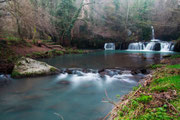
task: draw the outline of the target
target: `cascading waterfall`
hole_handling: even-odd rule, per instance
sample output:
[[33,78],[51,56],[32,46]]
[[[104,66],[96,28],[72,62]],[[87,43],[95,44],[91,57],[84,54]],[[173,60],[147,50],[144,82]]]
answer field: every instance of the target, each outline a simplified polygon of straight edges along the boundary
[[113,43],[105,43],[104,48],[106,50],[115,50],[115,44]]
[[131,43],[128,48],[130,50],[144,50],[145,49],[145,45],[143,43],[139,42],[137,43]]
[[128,47],[128,50],[144,51],[159,51],[164,52],[173,51],[174,49],[174,44],[171,42],[162,41],[156,42],[153,41],[149,42],[144,42],[130,43]]
[[152,32],[152,40],[156,39],[155,38],[155,35],[154,28],[155,27],[151,26]]
[[152,32],[152,40],[149,42],[142,42],[130,43],[128,47],[128,50],[144,51],[159,51],[164,52],[173,51],[174,49],[174,44],[171,42],[163,41],[156,39],[155,38],[155,31],[153,26],[151,26]]

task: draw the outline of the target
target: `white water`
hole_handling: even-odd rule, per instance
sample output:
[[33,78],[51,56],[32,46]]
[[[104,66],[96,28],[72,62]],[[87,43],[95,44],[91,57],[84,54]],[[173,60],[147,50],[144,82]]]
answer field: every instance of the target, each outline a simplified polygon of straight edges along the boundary
[[89,81],[97,83],[99,83],[95,85],[99,85],[98,86],[103,84],[104,83],[108,84],[114,81],[121,81],[129,83],[134,83],[136,82],[132,80],[133,75],[132,75],[130,71],[122,71],[122,74],[117,73],[119,72],[118,70],[114,71],[110,70],[105,70],[109,72],[106,72],[110,74],[101,75],[100,73],[96,72],[97,73],[90,72],[86,73],[78,70],[75,70],[75,72],[71,74],[65,73],[60,74],[57,78],[56,81],[57,82],[61,81],[62,80],[68,80],[74,83],[75,86],[79,85],[85,82]]
[[151,26],[152,32],[152,40],[155,40],[155,33],[154,28],[155,27]]
[[173,51],[174,47],[174,44],[172,42],[160,41],[162,40],[155,39],[155,33],[154,28],[155,27],[151,26],[152,32],[152,40],[149,42],[142,42],[130,43],[128,47],[128,50],[134,51],[132,50],[141,51],[157,51],[166,52]]
[[[128,47],[128,50],[145,51],[155,51],[168,52],[173,51],[174,47],[174,44],[172,42],[160,41],[156,42],[152,41],[150,42],[146,42],[148,43],[144,42],[130,43]],[[159,44],[161,45],[158,45]]]
[[113,43],[105,43],[104,48],[106,50],[115,50],[115,44]]
[[128,48],[130,50],[144,50],[145,49],[145,45],[143,43],[139,42],[137,43],[131,43]]

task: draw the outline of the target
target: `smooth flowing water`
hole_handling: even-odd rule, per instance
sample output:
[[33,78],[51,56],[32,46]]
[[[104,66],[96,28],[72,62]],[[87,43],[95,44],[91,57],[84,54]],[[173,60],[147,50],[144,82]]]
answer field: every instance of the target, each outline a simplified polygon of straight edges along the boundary
[[[142,74],[132,75],[130,71],[131,69],[140,68],[150,64],[158,62],[162,55],[164,55],[167,53],[151,52],[139,52],[117,51],[100,51],[96,52],[87,54],[68,55],[47,59],[43,59],[40,61],[44,61],[54,66],[59,68],[63,68],[64,72],[58,75],[42,77],[30,78],[15,80],[17,79],[12,79],[10,84],[6,86],[0,88],[0,120],[60,120],[61,118],[57,116],[63,116],[64,120],[97,120],[102,118],[114,107],[110,104],[101,102],[105,97],[105,89],[110,97],[115,101],[119,101],[116,99],[116,95],[122,95],[126,94],[131,91],[133,87],[137,85],[138,80],[144,76]],[[106,68],[105,73],[98,72],[98,70],[104,69],[102,68]],[[71,71],[64,70],[71,67]],[[111,69],[113,68],[119,68],[117,69]]]

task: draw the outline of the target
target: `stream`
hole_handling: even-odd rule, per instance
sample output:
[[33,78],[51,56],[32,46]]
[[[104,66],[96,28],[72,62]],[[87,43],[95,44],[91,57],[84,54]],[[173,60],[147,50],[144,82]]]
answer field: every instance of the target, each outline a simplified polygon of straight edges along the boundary
[[41,60],[60,69],[63,73],[56,75],[41,77],[18,79],[11,79],[10,84],[0,87],[0,120],[61,120],[61,116],[66,120],[99,120],[103,118],[114,106],[110,104],[101,102],[106,99],[105,91],[107,91],[108,95],[112,100],[116,101],[120,100],[116,96],[122,96],[126,94],[131,91],[133,87],[137,85],[139,80],[146,76],[140,73],[135,75],[130,74],[132,69],[138,69],[143,68],[148,65],[159,62],[163,55],[174,54],[173,52],[160,52],[128,51],[123,51],[117,50],[115,51],[99,51],[86,54],[67,55],[55,57],[56,58],[40,59]]

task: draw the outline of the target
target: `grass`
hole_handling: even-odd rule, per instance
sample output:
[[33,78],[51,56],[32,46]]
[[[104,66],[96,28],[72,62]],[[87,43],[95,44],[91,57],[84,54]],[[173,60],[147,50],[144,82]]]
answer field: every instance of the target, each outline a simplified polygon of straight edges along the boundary
[[159,68],[163,66],[163,64],[152,64],[154,65],[150,65],[149,68],[154,69],[155,69]]
[[140,97],[136,98],[136,101],[143,103],[149,103],[152,99],[152,95],[147,95],[141,94]]
[[169,58],[173,59],[180,58],[180,55],[173,55]]
[[179,69],[180,69],[180,64],[175,64],[177,65],[171,65],[167,66],[168,68]]
[[[127,95],[126,95],[124,99],[118,107],[114,112],[117,113],[116,117],[112,120],[179,120],[180,102],[180,94],[179,96],[180,90],[180,77],[179,72],[180,64],[172,65],[167,65],[157,64],[159,65],[154,65],[150,67],[154,69],[154,71],[155,71],[151,79],[149,79],[143,84],[133,88],[133,91]],[[163,69],[155,69],[161,67],[162,67],[163,65]],[[149,84],[145,84],[146,82]]]

